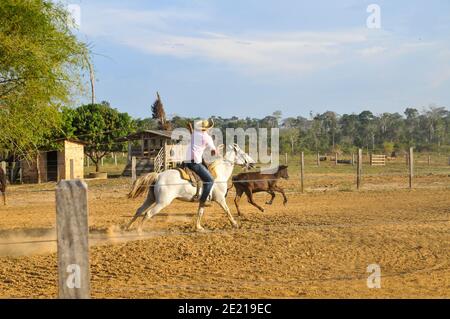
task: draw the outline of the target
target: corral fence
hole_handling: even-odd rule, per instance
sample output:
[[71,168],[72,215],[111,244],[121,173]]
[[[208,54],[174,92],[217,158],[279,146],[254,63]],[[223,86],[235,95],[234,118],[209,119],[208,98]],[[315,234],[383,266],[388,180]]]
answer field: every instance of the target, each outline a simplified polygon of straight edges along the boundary
[[[357,189],[361,189],[363,182],[363,176],[368,177],[381,176],[404,177],[404,185],[413,188],[413,183],[415,175],[419,173],[416,170],[415,164],[419,164],[421,169],[420,176],[429,176],[433,175],[432,170],[424,174],[426,167],[431,167],[433,164],[431,155],[426,155],[425,161],[422,156],[421,161],[414,159],[414,149],[411,147],[405,155],[404,160],[406,164],[406,170],[401,169],[402,157],[389,157],[383,154],[367,154],[365,161],[362,148],[357,150],[359,152],[345,155],[336,153],[331,155],[317,153],[315,156],[315,164],[310,163],[305,163],[305,153],[301,152],[298,160],[299,166],[300,192],[304,193],[307,182],[318,177],[313,175],[320,175],[318,169],[324,167],[323,162],[329,162],[328,167],[333,166],[337,168],[342,167],[352,167],[346,170],[346,172],[355,176],[354,182]],[[384,168],[389,165],[395,165],[395,170],[384,172]],[[288,161],[288,154],[285,154],[285,164],[292,164],[296,165],[296,160],[292,161]],[[442,170],[447,164],[441,164],[441,176]],[[324,171],[324,174],[330,173],[333,171]],[[450,167],[450,156],[447,163]],[[442,162],[442,155],[439,161]],[[356,169],[352,168],[356,166]]]
[[386,155],[379,155],[371,154],[370,157],[370,165],[375,166],[385,166],[386,164]]

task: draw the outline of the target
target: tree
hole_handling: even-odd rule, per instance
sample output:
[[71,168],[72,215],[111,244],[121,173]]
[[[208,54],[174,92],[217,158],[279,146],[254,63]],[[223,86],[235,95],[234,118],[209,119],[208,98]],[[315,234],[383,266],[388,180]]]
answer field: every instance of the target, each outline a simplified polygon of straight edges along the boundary
[[75,109],[65,108],[63,113],[65,136],[69,138],[76,138],[86,142],[85,150],[85,154],[92,160],[96,167],[96,173],[100,170],[99,164],[102,158],[108,154],[115,151],[124,151],[125,147],[124,143],[117,142],[118,138],[123,137],[131,133],[134,129],[133,121],[127,113],[121,113],[114,109],[105,101],[100,104],[91,104],[83,105]]
[[405,129],[404,133],[406,140],[407,144],[412,145],[417,139],[419,127],[419,113],[417,109],[413,108],[406,108],[405,112],[404,113],[406,117],[405,124]]
[[134,120],[135,123],[135,127],[139,130],[157,130],[159,127],[159,122],[156,120],[152,118],[147,118],[141,119],[139,118]]
[[37,148],[46,142],[46,136],[60,125],[60,115],[58,111],[62,103],[67,103],[74,88],[81,86],[81,74],[84,65],[83,60],[87,54],[87,49],[85,45],[77,40],[68,26],[69,17],[67,12],[62,6],[51,1],[39,0],[1,0],[0,5],[0,125],[1,129],[0,140],[0,148],[7,151],[13,157],[30,157],[32,153],[36,153]]
[[278,110],[274,112],[273,112],[272,116],[274,116],[272,117],[276,119],[275,120],[273,126],[274,127],[278,127],[279,125],[279,123],[282,117],[282,111]]
[[158,120],[159,126],[157,127],[161,130],[171,130],[171,127],[170,122],[167,121],[166,116],[166,115],[163,104],[160,97],[159,93],[157,91],[157,98],[151,108],[152,112],[152,118]]
[[439,148],[445,135],[445,123],[444,118],[447,116],[448,112],[444,107],[430,106],[429,110],[425,113],[428,119],[428,123],[429,141],[431,142],[435,141]]
[[358,115],[358,119],[359,123],[358,131],[362,139],[361,142],[361,146],[365,146],[368,150],[370,144],[372,147],[372,151],[375,147],[375,136],[376,128],[375,117],[372,112],[368,111],[363,111]]

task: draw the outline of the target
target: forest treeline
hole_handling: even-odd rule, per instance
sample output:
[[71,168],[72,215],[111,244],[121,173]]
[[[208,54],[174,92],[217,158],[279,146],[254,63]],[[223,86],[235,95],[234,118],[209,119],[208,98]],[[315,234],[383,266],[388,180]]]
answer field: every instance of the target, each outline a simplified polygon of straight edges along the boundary
[[[280,152],[296,153],[300,151],[321,152],[351,152],[358,148],[390,154],[394,151],[403,151],[412,146],[418,151],[435,152],[450,152],[450,112],[446,107],[430,106],[420,110],[416,108],[406,108],[403,114],[397,113],[388,113],[376,114],[367,110],[357,114],[344,114],[340,115],[332,111],[311,115],[309,119],[301,116],[283,118],[281,111],[277,111],[261,119],[247,117],[243,118],[234,117],[228,118],[213,116],[215,126],[224,130],[228,128],[272,128],[276,127],[280,129]],[[136,127],[140,129],[157,129],[161,127],[156,115],[155,118],[135,119]],[[185,127],[188,121],[192,121],[195,119],[178,116],[174,116],[168,121],[171,127]]]

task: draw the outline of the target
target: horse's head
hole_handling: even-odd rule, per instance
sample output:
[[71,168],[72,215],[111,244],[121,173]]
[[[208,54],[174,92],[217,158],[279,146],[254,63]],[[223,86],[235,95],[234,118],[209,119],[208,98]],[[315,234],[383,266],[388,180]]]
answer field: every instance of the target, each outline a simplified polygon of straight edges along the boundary
[[285,179],[289,179],[288,172],[288,166],[282,165],[280,165],[278,169],[278,174],[280,177]]
[[227,154],[232,154],[234,159],[233,162],[238,165],[242,166],[248,169],[254,167],[255,163],[255,161],[247,154],[236,144],[235,143],[227,146]]

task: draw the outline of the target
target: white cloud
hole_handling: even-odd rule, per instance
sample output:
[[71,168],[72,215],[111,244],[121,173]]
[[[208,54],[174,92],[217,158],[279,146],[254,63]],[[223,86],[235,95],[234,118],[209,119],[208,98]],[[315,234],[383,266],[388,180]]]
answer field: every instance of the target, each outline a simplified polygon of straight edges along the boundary
[[85,15],[82,31],[91,37],[103,37],[111,41],[151,54],[172,56],[178,58],[194,58],[224,64],[241,72],[253,74],[269,73],[274,74],[305,74],[312,71],[329,68],[345,62],[352,63],[357,59],[364,59],[375,57],[388,59],[429,47],[430,43],[407,42],[405,38],[399,43],[390,33],[378,31],[376,36],[366,28],[324,32],[320,31],[314,32],[243,32],[239,34],[228,34],[202,29],[198,25],[208,25],[212,18],[203,13],[171,9],[159,10],[129,10],[109,9],[103,10],[98,8],[89,10]]
[[277,70],[285,72],[289,71],[300,72],[330,66],[337,62],[343,45],[365,41],[365,36],[355,33],[300,33],[255,34],[249,35],[229,35],[204,33],[193,36],[183,36],[168,34],[154,33],[143,38],[142,35],[133,36],[122,40],[124,44],[152,54],[160,54],[183,58],[201,58],[209,60],[252,69],[256,71],[272,71]]

